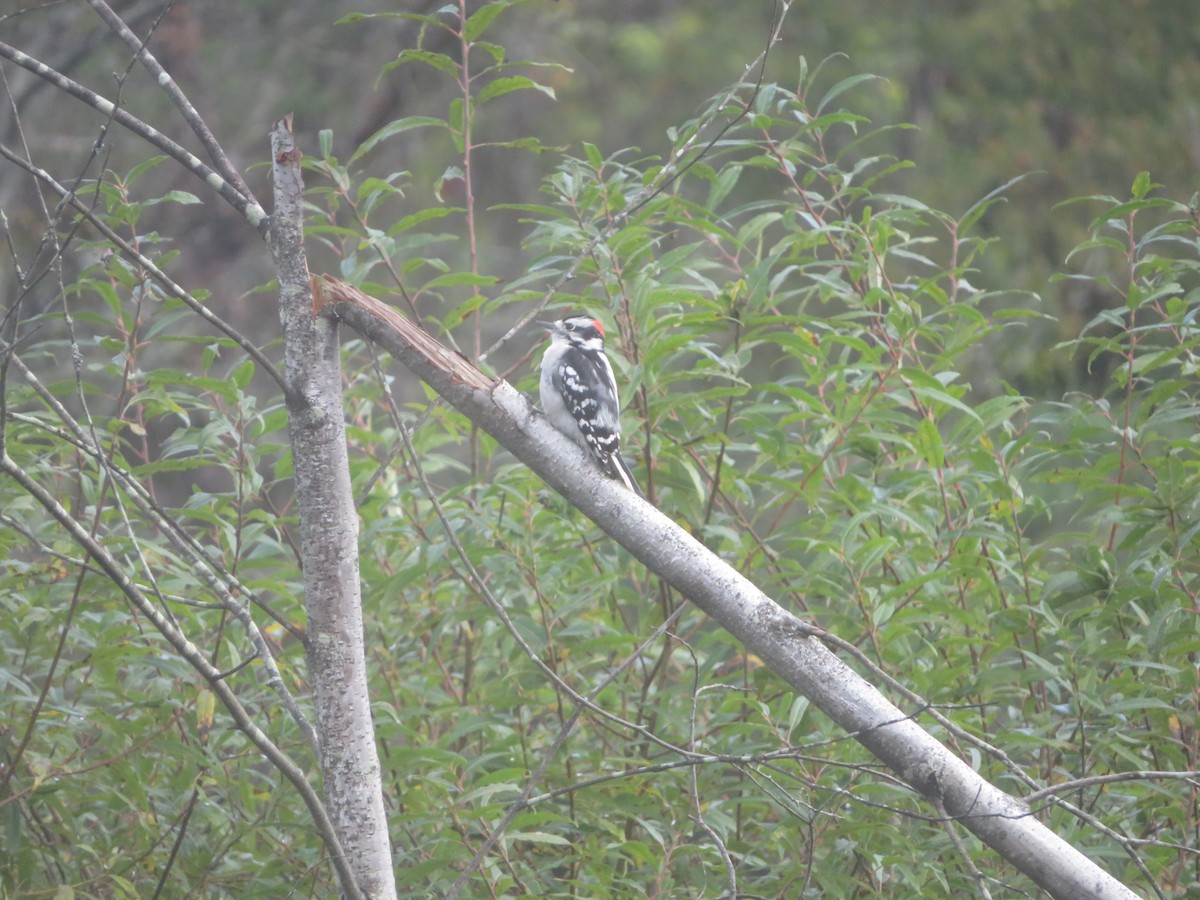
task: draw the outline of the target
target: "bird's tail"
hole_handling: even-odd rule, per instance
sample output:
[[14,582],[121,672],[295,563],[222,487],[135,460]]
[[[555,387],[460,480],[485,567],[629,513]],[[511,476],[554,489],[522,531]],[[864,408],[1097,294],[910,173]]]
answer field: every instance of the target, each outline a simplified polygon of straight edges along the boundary
[[630,490],[645,500],[645,495],[639,486],[628,465],[618,452],[608,456],[607,474],[620,481]]

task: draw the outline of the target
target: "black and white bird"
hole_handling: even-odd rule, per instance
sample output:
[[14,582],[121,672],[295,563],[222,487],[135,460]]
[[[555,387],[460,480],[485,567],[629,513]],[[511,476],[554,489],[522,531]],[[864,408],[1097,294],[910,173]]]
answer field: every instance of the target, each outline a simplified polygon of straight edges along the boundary
[[614,372],[604,350],[604,332],[600,321],[586,315],[571,315],[553,322],[539,322],[550,331],[551,342],[541,360],[540,398],[542,407],[551,424],[585,449],[606,475],[620,481],[637,494],[644,497],[628,466],[620,455],[620,406]]

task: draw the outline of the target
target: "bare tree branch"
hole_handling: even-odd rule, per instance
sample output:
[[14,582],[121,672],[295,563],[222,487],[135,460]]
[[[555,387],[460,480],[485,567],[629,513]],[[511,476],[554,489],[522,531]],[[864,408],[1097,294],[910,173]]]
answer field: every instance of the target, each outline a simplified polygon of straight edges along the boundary
[[139,60],[180,111],[188,125],[200,141],[216,169],[246,200],[254,200],[252,193],[202,118],[176,83],[146,47],[145,42],[137,36],[104,0],[87,0],[91,6],[104,21],[134,52]]
[[1200,771],[1185,770],[1181,771],[1136,770],[1132,771],[1085,777],[1054,784],[1037,791],[1025,798],[1030,803],[1037,802],[1061,793],[1069,793],[1085,788],[1130,781],[1175,780],[1184,781],[1194,788],[1200,787]]
[[178,162],[202,180],[240,213],[256,230],[265,235],[269,226],[267,215],[254,198],[243,195],[237,188],[193,154],[151,126],[130,114],[107,99],[8,44],[0,42],[0,58],[7,59],[51,83],[64,92],[75,97],[123,126]]

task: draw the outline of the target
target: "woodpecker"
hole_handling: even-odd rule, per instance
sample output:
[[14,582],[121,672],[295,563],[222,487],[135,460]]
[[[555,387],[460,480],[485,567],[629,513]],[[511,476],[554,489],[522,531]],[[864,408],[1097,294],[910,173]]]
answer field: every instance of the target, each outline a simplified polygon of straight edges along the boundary
[[607,476],[618,480],[640,496],[644,496],[620,453],[620,406],[614,371],[604,351],[604,332],[600,321],[586,315],[571,315],[553,322],[538,322],[549,330],[551,341],[541,360],[540,398],[543,410],[554,427],[584,448]]

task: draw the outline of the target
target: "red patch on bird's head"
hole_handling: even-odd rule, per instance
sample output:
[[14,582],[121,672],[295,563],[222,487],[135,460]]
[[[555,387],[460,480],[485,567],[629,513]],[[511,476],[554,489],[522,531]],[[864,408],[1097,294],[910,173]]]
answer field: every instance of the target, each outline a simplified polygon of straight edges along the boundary
[[601,322],[597,319],[593,319],[592,322],[596,330],[602,338],[605,336],[605,333]]

